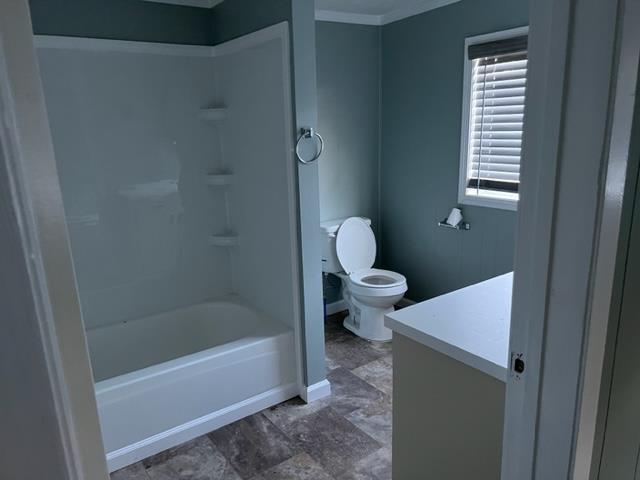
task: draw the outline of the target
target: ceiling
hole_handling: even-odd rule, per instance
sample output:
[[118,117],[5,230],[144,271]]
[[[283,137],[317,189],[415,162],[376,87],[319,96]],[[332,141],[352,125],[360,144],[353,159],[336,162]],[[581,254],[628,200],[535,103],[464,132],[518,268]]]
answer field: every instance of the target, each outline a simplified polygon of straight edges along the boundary
[[382,25],[425,12],[461,0],[316,0],[316,20],[373,25]]

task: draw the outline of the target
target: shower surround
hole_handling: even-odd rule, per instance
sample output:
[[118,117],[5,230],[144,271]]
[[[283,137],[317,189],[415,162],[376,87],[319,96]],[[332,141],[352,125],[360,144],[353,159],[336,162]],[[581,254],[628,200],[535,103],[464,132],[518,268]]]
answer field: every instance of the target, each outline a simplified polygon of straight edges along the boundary
[[288,26],[285,22],[214,47],[48,36],[36,36],[40,66],[62,189],[83,316],[92,363],[102,429],[110,470],[117,469],[301,393],[299,251],[292,132]]

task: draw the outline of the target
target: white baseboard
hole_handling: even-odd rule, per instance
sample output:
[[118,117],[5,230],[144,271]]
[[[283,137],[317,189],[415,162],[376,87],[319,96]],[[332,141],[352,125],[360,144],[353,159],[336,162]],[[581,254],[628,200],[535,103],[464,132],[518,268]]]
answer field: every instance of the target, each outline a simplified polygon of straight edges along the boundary
[[403,308],[411,306],[416,304],[418,302],[405,298],[403,298],[395,305],[399,308]]
[[302,388],[300,393],[300,397],[307,403],[311,403],[322,398],[329,396],[331,393],[331,386],[328,380],[325,379],[310,386]]
[[181,444],[248,416],[255,414],[264,409],[297,396],[299,392],[298,385],[294,383],[274,388],[268,391],[191,421],[179,426],[152,436],[134,444],[122,448],[107,454],[107,460],[109,471],[111,472],[132,464],[157,453]]
[[343,299],[335,302],[330,303],[326,305],[326,313],[328,316],[331,315],[344,311],[348,309],[347,303]]

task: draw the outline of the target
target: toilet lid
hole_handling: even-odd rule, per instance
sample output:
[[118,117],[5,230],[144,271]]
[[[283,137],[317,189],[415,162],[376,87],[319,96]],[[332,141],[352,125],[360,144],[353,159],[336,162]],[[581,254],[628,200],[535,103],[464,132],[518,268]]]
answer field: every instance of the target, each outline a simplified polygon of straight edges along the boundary
[[351,273],[357,270],[371,268],[374,263],[376,255],[376,243],[374,234],[372,230],[365,221],[358,217],[350,217],[341,224],[336,236],[336,251],[338,259],[343,268],[346,273]]

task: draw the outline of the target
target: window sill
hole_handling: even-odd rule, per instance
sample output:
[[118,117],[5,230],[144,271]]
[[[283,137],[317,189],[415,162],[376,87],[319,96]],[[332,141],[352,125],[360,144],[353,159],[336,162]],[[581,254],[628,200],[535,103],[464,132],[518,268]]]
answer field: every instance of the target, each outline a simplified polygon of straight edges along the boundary
[[503,198],[464,195],[459,198],[459,203],[463,205],[467,205],[500,209],[513,211],[517,211],[518,207],[518,200]]

